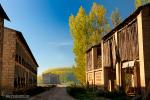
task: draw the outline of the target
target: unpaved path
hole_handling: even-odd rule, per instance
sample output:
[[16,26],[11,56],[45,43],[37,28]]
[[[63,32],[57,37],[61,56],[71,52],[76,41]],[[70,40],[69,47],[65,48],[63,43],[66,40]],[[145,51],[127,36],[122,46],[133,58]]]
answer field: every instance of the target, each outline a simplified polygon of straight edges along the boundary
[[66,87],[57,87],[50,89],[50,90],[40,94],[28,99],[29,100],[76,100],[74,99],[70,96],[67,94]]

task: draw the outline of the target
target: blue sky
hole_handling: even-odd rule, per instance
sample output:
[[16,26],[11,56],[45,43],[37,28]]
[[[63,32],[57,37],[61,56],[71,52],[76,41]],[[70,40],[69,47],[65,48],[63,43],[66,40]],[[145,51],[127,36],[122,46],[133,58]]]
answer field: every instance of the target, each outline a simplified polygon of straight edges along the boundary
[[68,19],[71,14],[75,15],[77,12],[80,6],[81,6],[85,9],[86,13],[88,13],[94,1],[95,2],[96,2],[103,5],[107,10],[107,16],[108,20],[112,11],[116,8],[118,8],[120,12],[123,19],[130,15],[134,10],[134,0],[0,0],[1,4],[9,17],[11,21],[12,22],[5,21],[5,26],[11,28],[15,29],[22,32],[37,61],[39,65],[38,72],[40,74],[46,69],[48,68],[57,67],[72,66],[74,63],[74,58],[72,50],[73,46],[73,44],[69,29],[68,23]]

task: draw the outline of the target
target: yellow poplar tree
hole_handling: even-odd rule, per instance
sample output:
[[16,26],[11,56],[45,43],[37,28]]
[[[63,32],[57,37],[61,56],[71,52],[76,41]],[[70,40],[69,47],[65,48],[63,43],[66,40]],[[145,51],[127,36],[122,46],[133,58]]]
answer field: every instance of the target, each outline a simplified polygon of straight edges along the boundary
[[122,19],[118,9],[115,9],[112,13],[110,17],[111,17],[111,21],[113,25],[113,27],[115,27],[121,23],[122,21]]
[[110,25],[109,25],[105,16],[106,12],[106,9],[102,6],[96,3],[93,3],[93,5],[90,12],[88,16],[88,26],[89,24],[88,29],[88,33],[90,34],[89,37],[90,43],[89,41],[90,46],[93,45],[98,44],[96,43],[100,43],[101,39],[101,35],[107,33],[110,29]]
[[86,63],[86,58],[85,54],[86,50],[88,47],[96,44],[100,42],[101,38],[101,34],[105,33],[109,28],[110,27],[106,20],[105,15],[106,11],[104,7],[99,5],[95,3],[93,3],[93,5],[88,15],[87,15],[82,7],[80,7],[78,12],[76,16],[71,15],[69,18],[69,21],[70,31],[73,39],[74,45],[73,51],[75,55],[75,63],[76,61],[75,69],[74,67],[76,77],[82,85],[85,85],[86,83],[86,75],[85,71]]
[[85,54],[87,42],[86,39],[87,41],[86,36],[87,38],[86,23],[86,19],[87,17],[85,12],[83,8],[81,7],[80,7],[76,17],[75,17],[72,15],[70,16],[69,21],[70,30],[71,32],[74,44],[73,53],[74,51],[76,64],[75,67],[75,74],[77,78],[83,86],[84,84],[85,86],[85,80],[86,82],[85,75]]

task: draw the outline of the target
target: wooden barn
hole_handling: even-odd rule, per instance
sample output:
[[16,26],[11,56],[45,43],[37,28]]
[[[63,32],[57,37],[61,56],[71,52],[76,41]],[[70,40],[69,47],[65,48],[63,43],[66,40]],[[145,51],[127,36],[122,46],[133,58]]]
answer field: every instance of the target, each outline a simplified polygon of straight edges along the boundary
[[91,85],[90,86],[99,87],[103,84],[101,84],[102,78],[101,80],[102,76],[102,72],[101,57],[101,46],[102,45],[98,44],[94,46],[93,46],[86,51],[86,80],[87,84]]
[[[93,46],[89,49],[88,49],[86,53],[87,57],[86,62],[87,60],[86,71],[86,78],[87,84],[92,85],[97,85],[102,86],[104,90],[113,91],[122,89],[123,90],[128,94],[132,94],[143,93],[150,91],[150,4],[147,4],[140,7],[128,17],[121,23],[113,29],[101,39],[101,44]],[[101,62],[100,67],[98,63],[98,62]]]
[[110,32],[102,38],[102,44],[101,42],[102,52],[102,69],[104,72],[104,81],[103,79],[104,89],[106,89],[111,91],[115,90],[119,90],[121,87],[126,93],[130,94],[135,93],[143,93],[146,91],[150,91],[150,40],[150,4],[148,4],[138,8],[134,13],[127,18]]

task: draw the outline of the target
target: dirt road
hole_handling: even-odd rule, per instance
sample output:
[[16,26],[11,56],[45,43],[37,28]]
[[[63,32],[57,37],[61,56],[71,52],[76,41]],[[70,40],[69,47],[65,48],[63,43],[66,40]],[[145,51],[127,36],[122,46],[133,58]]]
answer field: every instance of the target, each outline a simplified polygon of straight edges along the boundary
[[28,99],[29,100],[76,100],[74,99],[70,96],[67,94],[66,87],[60,86],[58,87],[53,88],[50,90],[40,94]]

